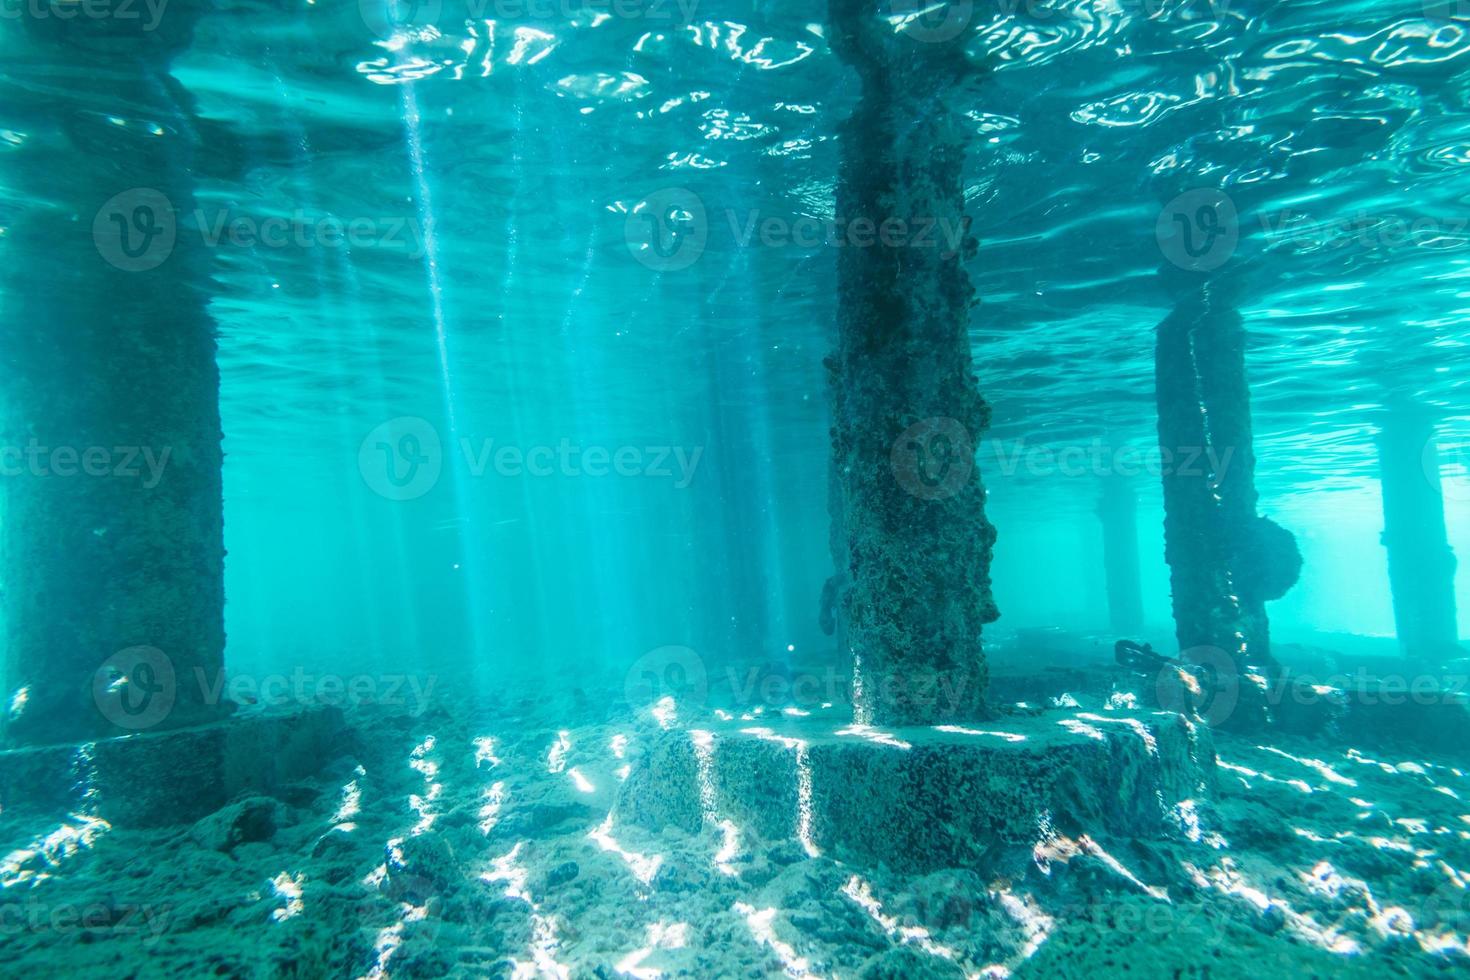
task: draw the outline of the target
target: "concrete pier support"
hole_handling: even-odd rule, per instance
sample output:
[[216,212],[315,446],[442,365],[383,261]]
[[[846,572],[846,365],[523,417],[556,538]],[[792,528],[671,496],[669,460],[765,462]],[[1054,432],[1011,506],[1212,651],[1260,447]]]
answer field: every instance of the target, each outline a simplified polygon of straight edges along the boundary
[[1192,277],[1175,282],[1175,308],[1157,329],[1156,388],[1163,467],[1166,547],[1178,641],[1182,651],[1222,651],[1234,666],[1234,676],[1222,681],[1239,687],[1239,704],[1227,721],[1235,727],[1252,727],[1267,721],[1266,690],[1279,672],[1271,651],[1265,602],[1283,596],[1299,577],[1301,558],[1291,534],[1258,513],[1249,390],[1245,373],[1245,333],[1235,294],[1239,283],[1219,278]]
[[963,53],[963,37],[945,43],[895,32],[879,0],[830,0],[831,47],[862,77],[862,98],[843,132],[836,214],[846,237],[839,258],[838,344],[828,362],[833,399],[833,449],[846,547],[841,619],[855,664],[854,701],[859,720],[888,724],[918,724],[984,715],[985,666],[980,643],[982,626],[996,618],[988,573],[995,532],[984,516],[985,495],[975,463],[975,447],[989,423],[989,410],[978,389],[967,330],[974,292],[962,261],[976,248],[964,210],[962,170],[971,127],[949,100],[973,72]]
[[6,220],[0,276],[0,447],[3,451],[0,595],[6,673],[5,740],[14,745],[79,741],[132,731],[198,724],[223,713],[207,694],[218,679],[223,649],[221,438],[214,326],[206,309],[210,287],[209,261],[202,239],[181,227],[194,208],[190,153],[195,145],[190,100],[169,73],[169,59],[189,42],[193,16],[173,8],[146,31],[143,19],[25,18],[7,28],[7,56],[15,79],[0,110],[0,127],[22,136],[5,154]]
[[1104,566],[1111,627],[1114,633],[1124,636],[1135,635],[1143,625],[1142,588],[1137,529],[1137,495],[1127,479],[1116,476],[1103,478],[1097,511],[1102,529]]
[[1387,553],[1397,635],[1406,656],[1433,663],[1464,655],[1459,643],[1455,587],[1457,559],[1449,546],[1434,424],[1426,412],[1402,406],[1386,414],[1378,438],[1384,517],[1383,540]]
[[772,721],[772,728],[720,722],[707,729],[668,731],[639,759],[618,792],[617,818],[657,831],[676,826],[691,836],[706,828],[722,828],[731,854],[782,841],[795,841],[810,855],[822,854],[859,868],[879,866],[915,875],[958,866],[992,872],[1008,852],[1030,854],[1042,825],[1064,836],[1163,838],[1178,834],[1181,816],[1216,792],[1216,758],[1209,730],[1170,712],[1135,714],[1110,712],[1011,717],[980,728],[954,725],[906,729],[837,728],[823,718]]

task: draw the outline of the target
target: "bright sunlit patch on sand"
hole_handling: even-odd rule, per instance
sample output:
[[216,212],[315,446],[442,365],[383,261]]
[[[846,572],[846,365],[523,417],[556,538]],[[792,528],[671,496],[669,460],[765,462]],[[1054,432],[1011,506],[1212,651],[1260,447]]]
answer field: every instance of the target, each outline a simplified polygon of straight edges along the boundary
[[1293,935],[1329,952],[1341,955],[1355,955],[1362,952],[1361,945],[1334,927],[1323,927],[1308,916],[1298,912],[1282,899],[1274,899],[1248,881],[1237,869],[1233,860],[1224,857],[1220,865],[1204,871],[1186,862],[1185,867],[1202,887],[1212,887],[1218,891],[1246,902],[1264,916],[1274,906]]
[[734,876],[738,873],[731,863],[739,853],[740,832],[738,827],[728,819],[720,819],[717,812],[713,778],[714,736],[710,731],[694,730],[690,732],[695,754],[702,816],[705,823],[718,827],[722,835],[722,843],[713,860],[717,870],[728,876]]
[[663,855],[650,856],[626,850],[611,835],[613,824],[613,816],[610,812],[601,825],[589,833],[588,837],[597,843],[602,850],[616,854],[626,863],[636,879],[646,885],[650,883],[662,864]]
[[403,941],[401,937],[404,926],[401,921],[379,931],[374,941],[374,964],[361,980],[383,980],[388,976],[387,965]]
[[475,750],[475,766],[478,770],[484,763],[488,763],[492,767],[498,766],[502,761],[495,755],[495,744],[493,738],[486,736],[474,738],[473,743]]
[[615,759],[620,760],[625,759],[629,740],[627,735],[619,733],[614,735],[610,740],[609,747]]
[[361,789],[356,779],[343,785],[340,804],[330,819],[335,826],[350,830],[353,825],[347,823],[361,812]]
[[1014,733],[974,729],[956,725],[936,725],[933,730],[945,733],[972,736],[985,736],[999,738],[1012,743],[1023,742],[1027,740],[1026,736]]
[[498,822],[505,798],[505,785],[503,781],[497,781],[485,790],[481,807],[478,813],[478,827],[483,835],[488,835]]
[[1249,779],[1260,779],[1264,781],[1290,786],[1303,793],[1309,794],[1314,792],[1313,788],[1303,780],[1297,779],[1284,780],[1265,773],[1219,759],[1216,765],[1221,769],[1238,774]]
[[[24,882],[34,883],[51,877],[51,872],[68,859],[85,850],[92,849],[99,837],[111,830],[111,825],[106,821],[94,816],[73,813],[70,822],[65,822],[49,833],[35,839],[26,847],[12,851],[0,860],[0,888],[8,888]],[[36,867],[37,859],[46,867],[42,869]]]
[[663,975],[663,971],[654,967],[641,966],[644,961],[661,949],[683,949],[689,944],[689,924],[680,922],[676,923],[657,922],[649,925],[646,942],[643,947],[630,953],[617,963],[614,968],[616,972],[629,975],[641,980],[653,980]]
[[1106,737],[1102,731],[1094,726],[1085,723],[1074,718],[1065,718],[1058,721],[1058,725],[1075,734],[1080,735],[1100,741],[1105,741]]
[[411,751],[409,766],[422,775],[426,788],[422,794],[411,794],[409,798],[409,806],[418,815],[418,820],[409,832],[410,836],[418,836],[430,830],[438,816],[434,803],[442,794],[442,784],[436,781],[439,770],[439,763],[427,756],[435,748],[436,740],[432,735]]
[[492,860],[491,870],[482,875],[483,880],[492,883],[505,883],[504,896],[511,898],[531,902],[527,890],[528,872],[518,864],[520,854],[525,842],[520,840],[507,854]]
[[1013,961],[990,969],[989,976],[1007,977],[1020,964],[1034,956],[1050,935],[1055,926],[1055,920],[1044,913],[1030,896],[1018,896],[1008,890],[1001,890],[996,893],[996,897],[1007,914],[1022,930],[1025,940],[1020,951]]
[[595,792],[595,786],[590,781],[576,766],[568,770],[568,774],[577,790],[583,793],[590,794]]
[[774,921],[777,911],[774,907],[758,910],[746,903],[736,902],[734,910],[743,916],[752,935],[757,943],[770,949],[781,962],[786,976],[794,978],[814,977],[807,958],[798,955],[794,947],[780,940],[774,929]]
[[840,737],[857,737],[874,744],[882,745],[907,750],[912,748],[912,744],[898,738],[890,733],[879,730],[867,725],[855,724],[835,731],[834,734]]
[[1172,813],[1182,832],[1188,840],[1204,844],[1216,849],[1225,849],[1228,845],[1227,841],[1217,833],[1204,831],[1199,817],[1197,800],[1189,799],[1180,801],[1173,809]]
[[529,873],[518,861],[525,841],[520,841],[506,854],[493,860],[491,869],[481,875],[482,880],[492,884],[503,883],[505,897],[524,901],[530,907],[532,927],[531,962],[514,960],[515,966],[512,976],[520,980],[544,980],[549,977],[563,980],[570,976],[570,969],[558,961],[559,942],[557,926],[554,917],[543,915],[538,904],[533,901],[528,889]]
[[22,714],[28,702],[30,691],[29,686],[23,686],[14,692],[9,701],[8,712],[11,721],[18,719]]
[[565,771],[568,753],[572,745],[568,731],[561,731],[552,745],[548,752],[547,772],[551,774],[559,774]]
[[272,880],[271,885],[277,897],[284,900],[284,906],[273,911],[271,917],[273,921],[279,922],[288,920],[300,914],[304,909],[303,887],[304,875],[300,873],[293,875],[283,871]]
[[1091,713],[1079,713],[1078,718],[1086,722],[1122,725],[1133,731],[1143,742],[1150,755],[1157,755],[1158,749],[1156,738],[1145,723],[1136,718],[1111,718]]
[[797,838],[809,856],[818,857],[821,853],[814,841],[812,834],[813,811],[812,774],[808,753],[808,744],[803,740],[779,735],[768,728],[746,728],[741,733],[752,735],[767,741],[772,741],[794,749],[798,791]]
[[676,702],[672,696],[666,696],[660,700],[649,711],[663,730],[671,730],[676,719],[677,709]]
[[842,887],[841,892],[864,910],[875,923],[890,937],[904,944],[915,945],[928,955],[954,961],[958,956],[953,949],[935,942],[928,930],[920,926],[903,926],[896,917],[884,914],[882,905],[875,896],[870,883],[855,874]]
[[1269,746],[1257,746],[1262,750],[1293,761],[1318,773],[1329,782],[1339,785],[1355,788],[1358,784],[1355,780],[1342,776],[1321,760],[1302,757],[1293,755],[1278,748]]

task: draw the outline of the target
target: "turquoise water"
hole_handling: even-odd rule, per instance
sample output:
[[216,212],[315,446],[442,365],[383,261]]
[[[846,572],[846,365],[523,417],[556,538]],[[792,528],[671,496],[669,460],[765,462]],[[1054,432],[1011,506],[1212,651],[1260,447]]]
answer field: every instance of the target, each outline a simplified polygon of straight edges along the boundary
[[[299,213],[363,219],[391,243],[367,249],[220,247],[217,277],[230,504],[230,642],[249,657],[321,647],[385,657],[465,645],[513,662],[594,651],[614,657],[688,635],[702,648],[757,642],[770,649],[818,643],[810,608],[825,576],[825,399],[821,360],[831,341],[835,248],[745,244],[751,218],[832,220],[837,127],[856,98],[856,82],[825,48],[819,4],[701,4],[688,25],[671,3],[644,18],[503,18],[491,29],[438,18],[440,36],[386,50],[364,32],[355,8],[209,16],[174,71],[226,134],[200,185],[201,206],[252,222]],[[1229,4],[1218,18],[1202,2],[1161,5],[1048,4],[977,31],[995,73],[966,110],[976,126],[966,185],[983,250],[970,267],[983,303],[970,325],[985,391],[995,408],[988,482],[1001,533],[996,577],[1005,624],[1098,626],[1104,611],[1091,561],[1066,562],[1042,598],[1030,558],[1039,551],[1096,554],[1088,481],[1050,475],[1052,454],[1101,439],[1148,448],[1152,434],[1151,335],[1168,302],[1156,287],[1158,188],[1201,182],[1241,197],[1242,252],[1263,266],[1246,306],[1265,508],[1301,533],[1307,557],[1304,585],[1275,609],[1280,629],[1390,635],[1372,444],[1374,407],[1409,392],[1447,410],[1449,446],[1464,440],[1460,320],[1464,251],[1463,24],[1426,18],[1421,4]],[[705,446],[705,457],[685,493],[660,480],[472,479],[396,508],[365,490],[356,463],[358,444],[382,420],[422,416],[451,443],[445,399],[455,400],[461,437],[522,445]],[[685,270],[648,270],[629,255],[623,210],[662,188],[688,188],[710,213],[704,257]],[[1143,542],[1148,573],[1165,581],[1158,536]],[[432,219],[436,270],[413,257]],[[1392,222],[1433,224],[1398,245]],[[1465,467],[1452,455],[1445,474],[1464,487]],[[1150,618],[1168,615],[1155,587]]]
[[[270,678],[367,679],[366,704],[410,710],[363,718],[310,794],[277,792],[277,842],[214,847],[212,828],[99,835],[75,810],[46,870],[72,904],[123,893],[127,848],[170,866],[143,890],[173,896],[163,945],[108,935],[96,955],[72,931],[0,928],[34,968],[152,976],[648,976],[812,975],[855,976],[888,945],[964,966],[961,975],[1097,975],[1120,967],[1054,924],[1098,911],[1085,882],[1007,891],[1015,866],[986,866],[957,885],[882,866],[876,888],[899,913],[861,943],[844,935],[831,908],[803,909],[797,870],[870,911],[846,864],[774,847],[757,872],[669,882],[634,858],[719,862],[717,830],[606,845],[626,739],[630,769],[667,724],[645,710],[666,687],[741,717],[750,676],[842,676],[813,698],[761,695],[768,709],[842,710],[851,663],[820,620],[831,575],[829,355],[837,344],[840,257],[855,246],[837,204],[839,163],[863,86],[830,47],[827,4],[802,0],[160,1],[128,7],[0,0],[0,186],[2,342],[107,356],[107,341],[70,339],[73,292],[103,325],[171,316],[201,297],[215,326],[223,450],[224,658],[249,716]],[[1451,0],[1021,0],[877,3],[874,18],[964,49],[985,76],[942,96],[968,138],[962,190],[978,252],[964,264],[979,297],[967,330],[992,426],[974,449],[997,539],[991,572],[1000,619],[985,631],[1003,699],[1099,711],[1147,705],[1156,685],[1089,675],[1122,632],[1109,608],[1099,494],[1116,477],[1135,491],[1142,618],[1125,632],[1173,655],[1175,636],[1157,445],[1155,334],[1175,303],[1165,280],[1181,265],[1239,274],[1261,511],[1295,533],[1304,563],[1298,586],[1268,608],[1281,659],[1321,679],[1402,657],[1385,550],[1378,436],[1386,415],[1410,405],[1435,425],[1439,456],[1423,456],[1423,479],[1441,486],[1450,548],[1470,551],[1470,4]],[[1214,896],[1209,947],[1237,945],[1241,956],[1189,976],[1301,972],[1425,975],[1470,957],[1463,745],[1228,741],[1219,811],[1186,820],[1180,852],[1077,850],[1131,902],[1154,887]],[[432,827],[435,815],[457,833],[505,820],[444,860],[495,886],[497,907],[414,867],[434,896],[380,887],[394,847]],[[140,192],[162,186],[179,251],[154,253],[168,301],[127,276]],[[435,932],[412,940],[448,958],[395,956],[399,905],[428,910]],[[926,911],[933,890],[992,908],[994,922],[937,926]],[[601,888],[558,908],[548,877],[568,860]],[[18,909],[40,865],[6,858],[0,884]],[[211,877],[254,900],[214,919],[202,910]],[[0,825],[13,859],[56,820]],[[58,393],[96,388],[88,361],[75,374],[26,383]],[[922,924],[961,952],[939,957],[893,923]],[[730,921],[675,944],[666,930],[717,911]],[[602,907],[652,909],[623,937]],[[94,244],[109,267],[79,264],[67,226]],[[1171,973],[1189,942],[1147,935]],[[14,400],[4,437],[45,428]],[[529,894],[503,859],[528,841]],[[148,372],[132,381],[146,402],[176,379]],[[27,690],[13,665],[4,690],[19,718]],[[510,786],[507,816],[484,815],[494,785]],[[170,511],[149,533],[164,542],[188,522]],[[366,793],[368,815],[345,814],[346,785]],[[0,573],[10,597],[27,591],[23,566]],[[30,788],[5,777],[0,816]],[[782,909],[773,940],[763,939],[763,904]],[[1470,575],[1451,586],[1460,609],[1470,609]],[[13,378],[39,362],[0,353]],[[579,853],[590,833],[610,871]],[[901,962],[865,976],[922,975]]]

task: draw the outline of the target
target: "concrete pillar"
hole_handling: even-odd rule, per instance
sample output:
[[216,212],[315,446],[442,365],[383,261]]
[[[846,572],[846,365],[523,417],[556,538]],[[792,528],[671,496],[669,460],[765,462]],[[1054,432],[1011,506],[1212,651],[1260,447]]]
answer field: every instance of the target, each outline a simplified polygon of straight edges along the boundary
[[1239,705],[1228,719],[1236,727],[1252,727],[1267,720],[1267,689],[1279,672],[1270,647],[1266,601],[1283,596],[1299,576],[1301,560],[1292,535],[1258,513],[1249,389],[1245,373],[1245,333],[1237,299],[1238,281],[1181,274],[1165,279],[1174,290],[1175,307],[1157,331],[1156,381],[1165,511],[1166,559],[1170,567],[1173,604],[1179,646],[1185,652],[1214,649],[1225,652],[1234,668],[1234,676],[1223,681],[1238,688]]
[[6,29],[6,59],[15,79],[0,110],[0,127],[22,135],[3,155],[4,185],[14,206],[5,226],[0,267],[0,446],[5,454],[0,556],[9,743],[52,743],[196,723],[221,714],[209,694],[223,664],[221,438],[214,326],[208,313],[210,260],[198,232],[182,227],[194,208],[190,160],[196,143],[189,98],[169,74],[169,58],[187,44],[193,24],[189,12],[170,8],[155,26],[128,19],[24,18]]
[[1378,438],[1384,517],[1383,543],[1387,551],[1397,635],[1406,656],[1430,662],[1440,662],[1464,655],[1459,646],[1455,585],[1457,561],[1448,541],[1434,424],[1425,412],[1409,407],[1395,407],[1385,417]]
[[978,388],[967,329],[974,292],[962,260],[976,248],[964,211],[962,172],[971,125],[949,100],[973,73],[963,54],[963,36],[947,42],[896,33],[880,0],[829,0],[831,46],[862,78],[863,96],[843,131],[836,209],[846,245],[839,252],[838,344],[828,362],[833,399],[833,448],[846,540],[847,579],[842,618],[855,664],[855,704],[858,720],[892,726],[983,716],[987,673],[981,646],[982,625],[997,618],[988,574],[995,529],[984,518],[985,493],[975,463],[975,448],[990,419]]
[[1143,625],[1141,574],[1137,530],[1137,497],[1132,485],[1124,478],[1112,474],[1103,478],[1097,512],[1100,520],[1103,539],[1103,556],[1111,630],[1121,636],[1135,636]]

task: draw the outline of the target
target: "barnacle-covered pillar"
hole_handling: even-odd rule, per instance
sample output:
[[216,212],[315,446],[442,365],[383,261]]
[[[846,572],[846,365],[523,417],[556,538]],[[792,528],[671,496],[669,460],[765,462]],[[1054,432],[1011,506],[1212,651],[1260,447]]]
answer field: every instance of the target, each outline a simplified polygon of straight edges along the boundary
[[981,626],[997,618],[988,580],[994,532],[984,515],[985,494],[975,463],[975,444],[989,424],[989,410],[977,387],[967,327],[974,292],[962,261],[977,246],[966,230],[962,177],[968,135],[966,121],[950,100],[973,72],[963,52],[963,35],[948,41],[896,31],[880,0],[830,0],[831,46],[862,77],[862,98],[842,134],[843,153],[837,187],[837,216],[844,236],[839,257],[838,342],[828,363],[833,397],[833,449],[845,543],[842,621],[855,664],[854,699],[858,720],[891,726],[983,715],[987,673],[981,649]]
[[1102,530],[1104,567],[1111,628],[1115,633],[1125,636],[1137,633],[1143,622],[1141,578],[1137,532],[1137,496],[1129,481],[1121,476],[1109,475],[1102,480],[1097,512]]
[[1386,547],[1397,635],[1406,656],[1437,663],[1460,655],[1455,588],[1457,560],[1448,542],[1440,469],[1440,459],[1433,421],[1426,413],[1409,406],[1395,406],[1385,415],[1378,439],[1384,515],[1383,543]]
[[1236,727],[1251,727],[1266,722],[1269,687],[1279,672],[1271,651],[1265,602],[1283,596],[1300,576],[1301,559],[1292,534],[1258,513],[1249,390],[1245,372],[1245,332],[1237,298],[1239,280],[1170,272],[1165,279],[1172,286],[1176,305],[1157,330],[1156,390],[1164,491],[1166,558],[1170,568],[1174,616],[1180,648],[1197,659],[1213,659],[1216,650],[1230,667],[1219,683],[1238,690],[1238,704],[1225,720]]
[[208,312],[209,264],[201,238],[181,227],[194,208],[190,153],[195,142],[189,98],[169,73],[170,58],[188,43],[194,15],[171,7],[159,18],[24,17],[6,24],[0,42],[12,80],[0,109],[0,129],[14,135],[3,153],[0,284],[0,463],[1,467],[0,595],[6,677],[5,734],[7,744],[78,741],[111,734],[192,724],[223,713],[217,696],[223,650],[221,435],[214,327]]

